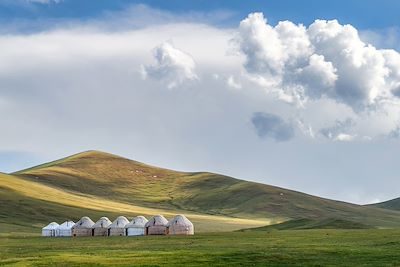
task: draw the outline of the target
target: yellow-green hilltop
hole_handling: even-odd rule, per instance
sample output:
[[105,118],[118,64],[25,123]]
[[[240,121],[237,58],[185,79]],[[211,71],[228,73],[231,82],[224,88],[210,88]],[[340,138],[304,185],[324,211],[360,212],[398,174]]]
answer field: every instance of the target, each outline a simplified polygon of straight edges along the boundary
[[218,174],[206,172],[181,172],[150,166],[142,163],[99,151],[88,151],[35,167],[10,174],[0,174],[0,233],[25,232],[38,232],[50,222],[58,222],[79,221],[83,215],[93,218],[118,218],[120,214],[133,218],[140,215],[150,218],[155,214],[162,214],[168,218],[172,218],[177,214],[184,214],[196,226],[196,233],[231,231],[250,228],[277,227],[301,229],[306,228],[396,228],[400,226],[400,211],[373,206],[364,206],[326,199],[298,192],[264,184],[246,181]]

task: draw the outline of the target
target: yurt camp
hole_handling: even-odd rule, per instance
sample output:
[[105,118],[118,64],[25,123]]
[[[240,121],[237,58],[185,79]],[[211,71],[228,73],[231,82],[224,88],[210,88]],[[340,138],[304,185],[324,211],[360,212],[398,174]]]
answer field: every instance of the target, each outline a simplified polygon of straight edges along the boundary
[[66,221],[57,227],[55,231],[55,236],[60,237],[68,237],[72,236],[72,227],[76,224],[72,221]]
[[125,235],[128,236],[138,236],[145,235],[146,233],[145,228],[146,230],[145,226],[148,221],[144,216],[138,216],[134,218],[133,219],[133,220],[125,226]]
[[129,222],[127,218],[123,216],[119,216],[111,225],[109,225],[108,231],[108,235],[111,236],[124,236],[125,234],[125,227]]
[[59,224],[55,222],[52,222],[46,226],[42,228],[42,236],[48,237],[52,237],[55,236],[55,232],[56,228],[60,225]]
[[171,235],[194,235],[194,227],[192,223],[183,215],[178,215],[171,219],[168,223],[167,228],[167,233]]
[[92,235],[95,236],[107,236],[108,234],[108,230],[109,226],[113,223],[106,217],[101,217],[94,225],[92,231]]
[[145,227],[146,229],[146,235],[166,235],[167,233],[167,226],[168,222],[166,218],[164,216],[160,215],[157,215],[153,217],[146,223]]
[[90,218],[85,216],[86,217],[82,217],[72,228],[72,236],[76,237],[81,236],[91,236],[92,234],[92,230],[94,223]]

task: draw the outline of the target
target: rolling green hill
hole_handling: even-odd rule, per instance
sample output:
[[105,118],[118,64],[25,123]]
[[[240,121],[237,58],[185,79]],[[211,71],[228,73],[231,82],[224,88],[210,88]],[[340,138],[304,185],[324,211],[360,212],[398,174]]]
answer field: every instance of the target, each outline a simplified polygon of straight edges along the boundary
[[396,199],[389,200],[387,201],[374,204],[367,205],[365,206],[381,208],[391,210],[400,211],[400,198],[396,198]]
[[51,221],[61,222],[68,219],[76,221],[82,216],[87,215],[91,217],[95,220],[102,216],[108,216],[111,220],[120,215],[124,215],[130,217],[141,215],[149,216],[157,214],[163,214],[168,218],[172,218],[175,214],[184,212],[196,225],[196,231],[200,232],[213,231],[231,231],[247,227],[256,227],[271,223],[271,221],[265,220],[243,219],[197,213],[175,209],[162,209],[146,207],[107,199],[88,194],[82,194],[22,179],[12,175],[0,174],[0,233],[19,231],[26,232],[39,231],[39,228]]
[[[70,218],[76,219],[80,217],[84,214],[94,217],[103,216],[104,212],[73,205],[71,199],[62,200],[63,196],[50,188],[25,181],[12,176],[0,173],[0,233],[11,232],[32,232],[32,229],[40,227],[47,222],[56,221],[60,222]],[[106,213],[109,217],[114,217],[118,214],[108,211]],[[55,195],[58,199],[57,201],[53,201]],[[68,205],[62,202],[68,202]]]
[[[313,196],[298,192],[268,185],[241,180],[218,174],[203,172],[188,173],[175,171],[154,167],[135,161],[98,151],[88,151],[8,175],[8,180],[12,179],[33,185],[41,185],[42,194],[45,198],[39,200],[47,202],[41,204],[40,209],[46,219],[51,218],[54,213],[47,213],[46,207],[47,203],[82,209],[79,213],[83,215],[91,212],[110,213],[120,213],[129,215],[139,213],[149,215],[155,212],[170,214],[181,212],[190,214],[203,231],[233,230],[242,228],[255,227],[296,219],[306,218],[314,220],[328,220],[335,219],[357,223],[370,227],[394,228],[400,226],[400,212],[330,200]],[[58,191],[51,200],[46,196],[49,189]],[[57,197],[59,193],[68,194],[61,204]],[[4,217],[8,208],[1,208],[0,215]],[[39,196],[29,196],[36,201]],[[33,200],[32,209],[37,205]],[[16,215],[18,220],[24,215]],[[1,193],[10,196],[11,192]],[[96,202],[89,202],[94,198]],[[70,200],[72,195],[75,200]]]
[[294,230],[317,229],[372,229],[373,227],[357,222],[350,221],[341,219],[315,219],[304,218],[298,219],[291,220],[276,224],[259,227],[239,230],[243,232],[252,231],[261,231],[282,230]]

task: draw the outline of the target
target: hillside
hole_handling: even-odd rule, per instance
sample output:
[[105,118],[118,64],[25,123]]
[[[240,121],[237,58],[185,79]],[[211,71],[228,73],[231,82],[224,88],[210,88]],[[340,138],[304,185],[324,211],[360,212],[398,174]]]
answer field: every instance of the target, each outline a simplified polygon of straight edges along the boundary
[[373,228],[373,227],[357,222],[350,221],[341,219],[315,219],[303,218],[301,219],[297,219],[291,220],[276,224],[259,227],[246,229],[240,229],[239,231],[243,232],[254,231],[261,231],[282,230],[293,230],[316,229],[369,229]]
[[292,219],[307,218],[322,220],[332,218],[346,220],[372,227],[400,227],[400,212],[386,210],[374,207],[368,207],[320,198],[302,193],[268,185],[245,181],[217,174],[204,172],[187,173],[174,171],[155,167],[106,153],[95,151],[89,151],[59,160],[35,167],[17,172],[12,175],[26,181],[47,186],[71,194],[95,198],[145,208],[174,211],[175,210],[189,212],[194,214],[217,215],[226,218],[238,218],[251,219],[259,223],[264,221],[264,224]]
[[[33,228],[39,228],[51,221],[56,221],[61,222],[68,219],[76,221],[82,216],[87,215],[91,217],[95,220],[102,216],[107,216],[111,219],[115,218],[119,215],[123,215],[131,217],[139,215],[151,216],[157,214],[164,214],[168,219],[183,210],[174,210],[150,208],[115,201],[90,195],[84,195],[69,191],[22,179],[15,176],[0,173],[0,233],[17,231],[30,232],[39,230]],[[235,219],[223,216],[214,216],[190,212],[184,212],[196,224],[196,230],[201,232],[208,231],[230,231],[240,229],[246,227],[254,227],[271,223],[267,220],[251,220],[235,218]]]
[[396,199],[389,200],[387,201],[374,204],[367,205],[365,206],[381,208],[391,210],[400,211],[400,198],[396,198]]

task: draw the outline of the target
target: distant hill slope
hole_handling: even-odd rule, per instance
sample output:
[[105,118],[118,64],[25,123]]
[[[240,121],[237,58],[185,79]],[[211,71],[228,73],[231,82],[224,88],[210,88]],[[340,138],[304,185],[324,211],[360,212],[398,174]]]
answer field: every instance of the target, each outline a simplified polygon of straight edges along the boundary
[[[0,233],[12,231],[18,231],[31,232],[33,228],[41,227],[44,224],[54,221],[61,222],[68,219],[78,219],[82,214],[86,214],[94,218],[106,214],[112,217],[117,214],[109,211],[102,212],[80,206],[74,206],[74,202],[73,198],[65,199],[65,193],[62,197],[58,191],[46,186],[22,180],[13,176],[0,173]],[[58,201],[53,201],[56,196]]]
[[59,160],[35,167],[17,172],[13,174],[23,179],[39,183],[76,194],[91,195],[99,198],[142,207],[172,210],[178,210],[204,214],[277,221],[304,218],[334,218],[356,222],[375,227],[400,227],[400,212],[385,210],[373,207],[368,207],[325,199],[290,190],[263,184],[245,181],[222,175],[204,172],[188,173],[169,170],[155,167],[106,153],[95,151],[89,151]]
[[[182,213],[182,210],[173,209],[157,209],[138,206],[102,198],[87,194],[86,195],[73,192],[31,181],[25,180],[15,176],[0,173],[0,233],[18,231],[32,232],[32,230],[39,233],[39,229],[33,230],[53,221],[62,222],[69,219],[76,221],[83,216],[90,216],[94,221],[103,216],[107,216],[112,220],[118,216],[123,215],[132,217],[138,215],[151,216],[157,214],[163,214],[168,218],[172,218],[175,214]],[[232,218],[221,216],[215,216],[190,212],[184,212],[195,224],[197,231],[230,231],[240,229],[246,227],[256,227],[271,223],[266,220],[252,220]]]
[[357,222],[347,220],[339,219],[314,219],[305,218],[301,219],[295,219],[272,225],[265,226],[247,229],[242,229],[238,231],[261,231],[282,230],[290,230],[313,229],[369,229],[373,228],[373,227]]
[[396,198],[396,199],[389,200],[387,201],[374,204],[367,205],[365,206],[381,208],[391,210],[400,211],[400,198]]

